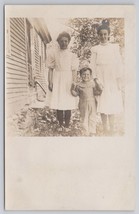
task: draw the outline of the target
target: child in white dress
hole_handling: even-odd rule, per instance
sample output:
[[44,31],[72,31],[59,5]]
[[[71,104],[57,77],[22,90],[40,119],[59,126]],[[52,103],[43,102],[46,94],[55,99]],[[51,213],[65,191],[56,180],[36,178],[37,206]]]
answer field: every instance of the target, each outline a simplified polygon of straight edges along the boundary
[[103,123],[104,134],[108,134],[108,129],[107,122],[109,121],[110,130],[109,131],[110,134],[113,134],[114,130],[114,121],[115,115],[121,113],[123,110],[123,104],[121,90],[122,67],[122,62],[119,50],[119,46],[116,44],[111,44],[109,41],[110,30],[109,23],[107,20],[103,21],[101,27],[100,25],[97,32],[99,37],[100,43],[99,45],[93,47],[91,51],[92,55],[91,59],[92,69],[96,71],[96,76],[102,84],[103,86],[103,90],[102,95],[98,97],[97,101],[98,103],[97,107],[97,111],[101,114],[102,123]]

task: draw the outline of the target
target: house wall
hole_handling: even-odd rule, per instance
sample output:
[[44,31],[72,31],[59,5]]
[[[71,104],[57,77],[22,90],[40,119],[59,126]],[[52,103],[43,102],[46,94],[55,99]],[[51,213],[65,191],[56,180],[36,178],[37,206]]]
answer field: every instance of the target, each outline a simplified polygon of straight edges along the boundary
[[15,112],[21,108],[26,104],[33,102],[38,96],[36,96],[36,88],[38,94],[42,96],[44,93],[40,87],[35,87],[34,82],[36,80],[43,86],[46,91],[46,80],[45,76],[46,64],[46,46],[43,41],[41,37],[36,30],[27,19],[23,18],[11,18],[6,20],[6,42],[5,73],[6,71],[5,78],[5,92],[6,103],[8,107],[7,110],[8,113],[12,113]]
[[28,80],[27,59],[26,42],[25,27],[24,18],[11,18],[7,20],[6,38],[7,40],[6,57],[5,61],[6,65],[5,64],[6,72],[6,97],[7,105],[9,106],[8,111],[14,111],[29,102],[28,99]]

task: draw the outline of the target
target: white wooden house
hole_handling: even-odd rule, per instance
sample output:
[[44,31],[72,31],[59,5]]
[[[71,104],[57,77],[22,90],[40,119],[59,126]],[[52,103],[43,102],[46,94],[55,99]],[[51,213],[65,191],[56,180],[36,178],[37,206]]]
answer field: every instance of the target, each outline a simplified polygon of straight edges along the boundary
[[51,41],[51,37],[49,33],[46,25],[43,19],[35,18],[31,19],[23,18],[7,18],[5,25],[5,34],[6,38],[5,43],[5,96],[7,108],[7,113],[11,113],[15,112],[20,109],[26,104],[33,102],[37,95],[41,92],[45,94],[46,90],[46,80],[45,76],[46,68],[46,44]]

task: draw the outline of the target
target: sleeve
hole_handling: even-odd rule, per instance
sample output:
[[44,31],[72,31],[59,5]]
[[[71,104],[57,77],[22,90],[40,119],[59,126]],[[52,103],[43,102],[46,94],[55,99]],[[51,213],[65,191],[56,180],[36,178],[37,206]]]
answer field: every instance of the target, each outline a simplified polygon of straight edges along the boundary
[[46,64],[48,68],[50,68],[54,69],[55,67],[55,58],[54,51],[55,50],[51,49],[47,51],[47,57]]
[[114,51],[115,51],[116,65],[117,69],[116,76],[118,78],[122,78],[123,76],[123,72],[124,68],[122,60],[122,57],[120,53],[120,49],[119,45],[116,44],[115,47]]
[[92,68],[92,73],[93,79],[97,78],[96,67],[97,53],[96,47],[93,47],[91,50],[91,54],[90,65],[91,70]]

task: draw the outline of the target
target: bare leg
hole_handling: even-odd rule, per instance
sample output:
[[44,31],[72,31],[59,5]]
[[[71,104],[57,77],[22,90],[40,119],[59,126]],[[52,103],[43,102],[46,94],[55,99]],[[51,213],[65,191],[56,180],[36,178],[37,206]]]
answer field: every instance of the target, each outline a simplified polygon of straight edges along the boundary
[[111,115],[108,115],[109,122],[110,128],[110,134],[113,134],[114,132],[114,121],[115,117],[112,113]]

